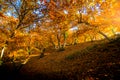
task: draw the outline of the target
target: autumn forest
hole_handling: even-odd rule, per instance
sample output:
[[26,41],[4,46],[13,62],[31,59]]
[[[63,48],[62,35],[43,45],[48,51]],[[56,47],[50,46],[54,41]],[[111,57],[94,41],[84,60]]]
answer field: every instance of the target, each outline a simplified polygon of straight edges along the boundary
[[[118,80],[118,75],[120,75],[120,61],[119,57],[120,53],[119,47],[120,39],[120,0],[0,0],[0,75],[5,75],[8,77],[0,77],[5,79],[2,80],[61,80]],[[24,78],[19,78],[22,76]],[[104,69],[104,67],[108,67]]]

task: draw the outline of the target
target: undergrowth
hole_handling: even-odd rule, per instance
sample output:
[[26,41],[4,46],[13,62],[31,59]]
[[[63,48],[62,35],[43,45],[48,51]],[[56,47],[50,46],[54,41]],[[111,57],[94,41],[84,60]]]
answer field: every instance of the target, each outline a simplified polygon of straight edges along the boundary
[[93,46],[89,46],[82,50],[78,50],[78,51],[72,53],[72,54],[65,56],[66,61],[67,60],[71,60],[82,57],[89,53],[89,51],[91,51],[93,49],[98,47],[98,44],[94,44]]

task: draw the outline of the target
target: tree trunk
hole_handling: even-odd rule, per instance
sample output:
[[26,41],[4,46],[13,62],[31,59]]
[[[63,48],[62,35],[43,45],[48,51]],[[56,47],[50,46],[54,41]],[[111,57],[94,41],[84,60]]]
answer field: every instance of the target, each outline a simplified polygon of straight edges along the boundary
[[56,48],[56,46],[52,40],[51,42],[54,48]]
[[105,37],[108,41],[111,41],[107,35],[100,31],[98,33]]
[[6,48],[5,45],[2,49],[1,54],[1,60],[4,54],[5,48]]
[[58,34],[57,34],[58,46],[59,50],[61,48],[60,39]]
[[54,46],[52,47],[56,48],[56,46],[52,39],[51,35],[50,37],[50,43]]
[[64,42],[63,47],[67,46],[66,45],[66,39],[64,39]]
[[29,55],[31,54],[31,50],[30,46],[28,46],[28,50],[27,51]]
[[67,46],[66,45],[66,40],[67,36],[66,32],[63,33],[64,39],[63,47]]
[[77,43],[77,38],[75,38],[74,41],[74,45],[78,44]]

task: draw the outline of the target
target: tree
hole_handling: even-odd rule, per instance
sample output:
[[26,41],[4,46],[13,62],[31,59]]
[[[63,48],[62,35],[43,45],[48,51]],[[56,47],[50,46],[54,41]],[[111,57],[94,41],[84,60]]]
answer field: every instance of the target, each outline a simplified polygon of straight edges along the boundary
[[[17,35],[17,31],[21,31],[22,30],[27,29],[27,27],[32,26],[30,25],[34,24],[34,22],[39,20],[41,17],[41,15],[39,18],[38,14],[35,14],[34,11],[41,8],[42,6],[43,5],[37,4],[38,0],[31,0],[33,1],[29,0],[30,1],[26,0],[3,0],[5,1],[1,1],[1,5],[3,6],[1,11],[2,13],[6,13],[10,15],[12,17],[8,18],[10,17],[7,17],[5,23],[7,23],[0,26],[4,28],[3,29],[9,33],[9,37],[8,35],[6,40],[4,40],[4,47],[2,49],[1,58],[3,57],[4,51],[7,46],[9,42],[9,40],[13,39],[15,36],[16,33]],[[44,8],[40,9],[42,10]]]
[[[107,34],[111,32],[111,26],[114,27],[118,26],[120,24],[116,25],[113,25],[117,23],[118,19],[117,17],[119,16],[115,16],[115,14],[119,14],[119,12],[115,11],[119,9],[119,1],[111,0],[0,0],[0,34],[1,32],[0,39],[1,39],[0,43],[1,49],[0,47],[1,53],[1,58],[2,58],[6,47],[7,51],[9,47],[10,51],[15,47],[11,45],[15,45],[19,43],[27,45],[25,47],[21,47],[23,48],[30,54],[33,49],[37,49],[40,50],[42,46],[42,48],[50,46],[58,47],[58,49],[63,48],[64,48],[67,43],[72,43],[72,41],[75,43],[79,42],[84,40],[85,41],[89,40],[93,41],[98,38],[98,33],[105,37],[108,40],[110,40],[108,35]],[[73,32],[75,27],[76,27],[75,33],[69,34],[70,29],[72,33]],[[17,42],[16,44],[12,44],[12,42]],[[20,39],[24,41],[19,42]],[[117,19],[113,19],[113,18],[117,18]]]

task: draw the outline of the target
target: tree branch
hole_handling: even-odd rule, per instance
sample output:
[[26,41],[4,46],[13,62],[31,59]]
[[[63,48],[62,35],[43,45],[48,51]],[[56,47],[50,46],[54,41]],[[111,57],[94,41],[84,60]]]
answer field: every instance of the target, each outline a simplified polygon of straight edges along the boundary
[[11,0],[10,0],[10,4],[13,6],[16,11],[18,16],[20,15],[18,10],[15,4],[12,3]]

